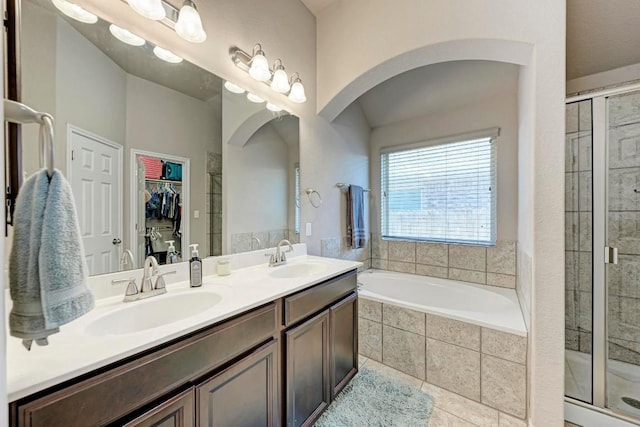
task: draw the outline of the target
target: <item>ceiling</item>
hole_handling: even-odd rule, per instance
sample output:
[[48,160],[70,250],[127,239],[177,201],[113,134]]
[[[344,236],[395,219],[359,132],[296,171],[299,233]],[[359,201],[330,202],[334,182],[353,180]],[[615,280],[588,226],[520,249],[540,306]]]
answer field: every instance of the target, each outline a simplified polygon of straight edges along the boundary
[[487,61],[454,61],[426,66],[403,73],[380,84],[361,96],[358,101],[369,124],[373,128],[404,120],[448,111],[481,102],[489,96],[499,96],[504,93],[517,93],[518,65]]
[[[566,71],[567,80],[633,64],[640,63],[640,0],[566,0],[567,4]],[[338,0],[302,0],[308,9],[315,15],[330,4]]]
[[158,59],[152,52],[153,46],[148,43],[141,47],[136,47],[125,44],[116,39],[109,31],[109,23],[101,19],[94,25],[88,25],[82,24],[61,14],[55,9],[50,0],[29,0],[62,18],[112,60],[127,73],[177,91],[203,101],[209,100],[220,93],[222,86],[221,79],[213,74],[184,60],[181,64],[171,64]]

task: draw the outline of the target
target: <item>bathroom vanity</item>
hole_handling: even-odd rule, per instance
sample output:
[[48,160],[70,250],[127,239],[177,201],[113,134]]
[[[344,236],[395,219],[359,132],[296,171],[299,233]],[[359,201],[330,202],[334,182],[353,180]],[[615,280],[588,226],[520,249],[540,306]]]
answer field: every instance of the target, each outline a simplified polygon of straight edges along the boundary
[[[294,271],[296,263],[294,259],[285,269],[256,267],[246,269],[246,277],[257,278],[266,270],[261,296],[254,296],[261,284],[251,283],[243,288],[243,272],[236,272],[233,293],[223,289],[225,279],[218,278],[203,286],[220,287],[223,300],[254,299],[249,305],[261,304],[242,310],[235,307],[225,319],[224,314],[216,315],[210,324],[184,333],[168,340],[13,401],[10,405],[10,426],[91,426],[95,425],[160,426],[300,426],[312,424],[358,370],[356,263],[345,261],[326,261],[327,269],[321,273],[311,273],[308,278],[266,278],[276,272]],[[317,257],[300,257],[318,263]],[[275,295],[266,302],[268,292]]]

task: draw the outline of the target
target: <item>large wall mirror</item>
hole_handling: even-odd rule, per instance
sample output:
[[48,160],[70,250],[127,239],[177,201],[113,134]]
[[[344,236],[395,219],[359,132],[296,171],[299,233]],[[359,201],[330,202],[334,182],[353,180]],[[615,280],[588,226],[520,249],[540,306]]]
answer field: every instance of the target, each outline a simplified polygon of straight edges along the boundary
[[[247,100],[246,95],[227,92],[219,77],[184,60],[178,63],[163,61],[153,53],[154,45],[132,46],[119,41],[110,30],[110,23],[100,19],[94,24],[80,23],[60,13],[49,0],[22,0],[22,29],[20,42],[22,101],[33,108],[51,113],[55,117],[56,164],[72,185],[90,271],[92,275],[139,267],[146,256],[152,254],[162,263],[166,262],[167,241],[173,241],[181,261],[189,258],[188,245],[197,243],[202,257],[275,246],[282,237],[299,242],[299,206],[298,119],[284,112],[275,113]],[[27,176],[40,168],[36,155],[38,128],[24,126],[22,131],[23,149],[23,170]],[[131,250],[132,260],[125,254]]]

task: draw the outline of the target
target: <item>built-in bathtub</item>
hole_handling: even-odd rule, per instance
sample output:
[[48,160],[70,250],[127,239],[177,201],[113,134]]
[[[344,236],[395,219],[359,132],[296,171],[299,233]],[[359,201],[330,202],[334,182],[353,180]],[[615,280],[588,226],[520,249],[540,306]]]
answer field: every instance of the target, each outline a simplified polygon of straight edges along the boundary
[[358,275],[359,289],[359,296],[373,301],[392,304],[410,309],[454,319],[505,332],[527,337],[527,332],[517,295],[516,290],[462,282],[446,279],[380,270],[368,270]]
[[461,282],[445,279],[379,270],[370,270],[358,274],[359,290],[359,348],[362,355],[475,401],[519,418],[526,418],[527,332],[515,290]]

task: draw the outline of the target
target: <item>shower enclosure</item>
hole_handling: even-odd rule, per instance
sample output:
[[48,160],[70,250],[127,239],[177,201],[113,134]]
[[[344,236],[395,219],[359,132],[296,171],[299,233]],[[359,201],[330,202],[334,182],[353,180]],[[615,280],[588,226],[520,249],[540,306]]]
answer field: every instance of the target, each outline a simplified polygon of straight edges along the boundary
[[565,285],[566,298],[565,325],[565,393],[574,403],[612,415],[640,420],[640,86],[625,89],[619,88],[569,99],[566,106],[565,217],[566,264]]

